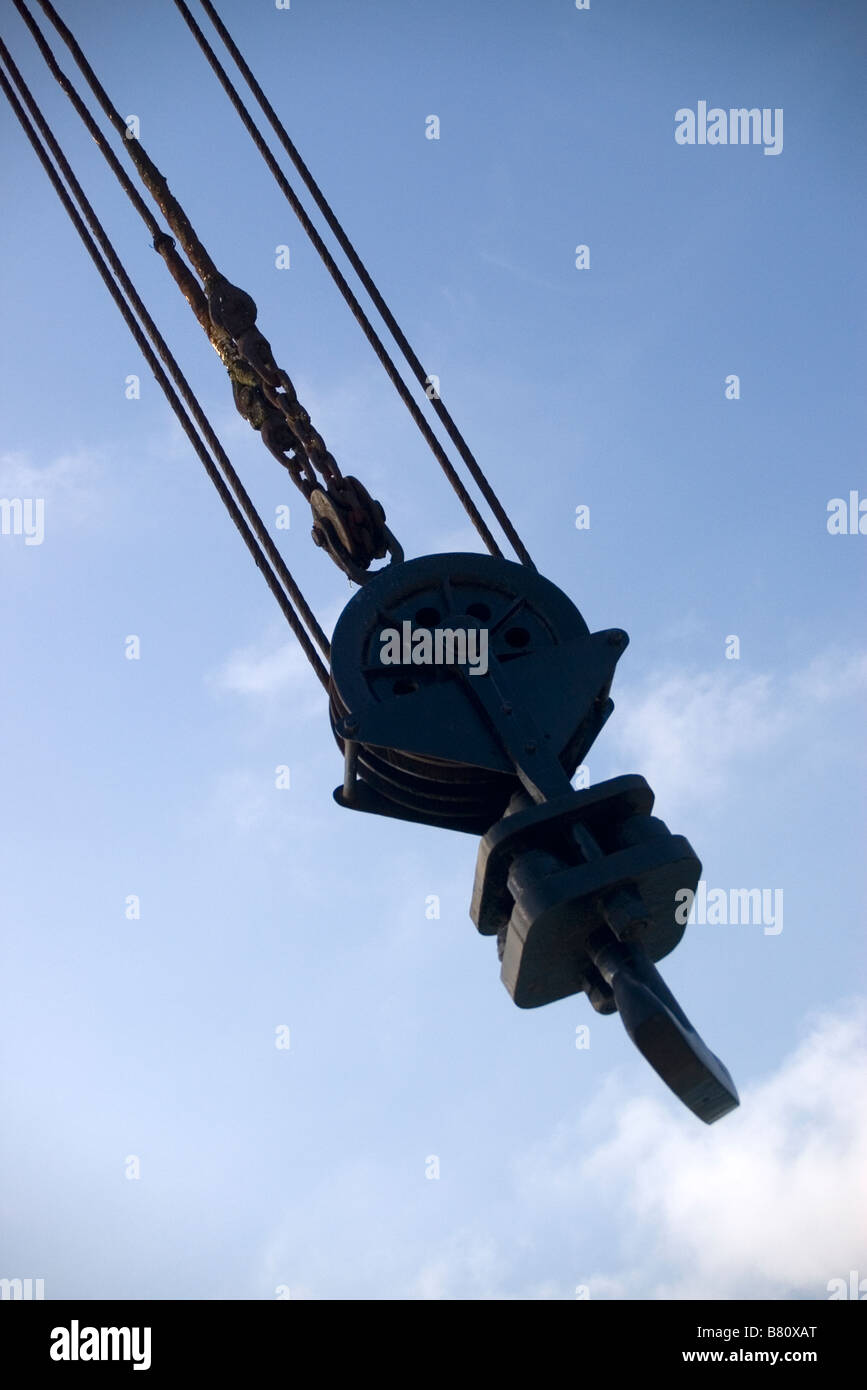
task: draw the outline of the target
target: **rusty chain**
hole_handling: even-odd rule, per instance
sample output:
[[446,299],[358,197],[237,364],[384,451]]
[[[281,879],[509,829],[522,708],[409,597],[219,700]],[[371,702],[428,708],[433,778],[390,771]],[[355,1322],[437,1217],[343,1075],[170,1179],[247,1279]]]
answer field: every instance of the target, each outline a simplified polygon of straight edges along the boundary
[[[229,375],[236,409],[260,435],[264,444],[311,504],[314,521],[311,535],[349,577],[359,583],[365,582],[369,565],[389,553],[398,560],[403,552],[386,525],[384,509],[355,477],[345,477],[299,399],[290,375],[276,364],[270,343],[256,324],[257,306],[250,295],[217,271],[207,271],[203,278],[207,322],[199,307],[197,314]],[[184,226],[180,219],[168,217],[173,196],[160,175],[158,203],[171,224]],[[154,239],[155,248],[166,258],[174,249],[174,239],[166,234]],[[192,228],[184,249],[192,260],[198,248]]]
[[[312,505],[314,539],[350,578],[362,585],[371,562],[391,554],[393,560],[402,560],[403,551],[386,524],[384,510],[356,478],[344,477],[298,397],[289,375],[275,363],[270,344],[256,325],[257,307],[250,295],[230,282],[218,269],[167,182],[113,104],[74,37],[49,0],[40,0],[41,7],[65,42],[109,121],[120,136],[143,182],[168,223],[172,235],[154,228],[153,220],[134,197],[133,201],[151,231],[154,248],[159,252],[225,366],[231,382],[235,405]],[[44,42],[22,0],[14,3],[42,49]],[[175,239],[179,242],[200,284],[175,250]],[[60,81],[81,113],[68,82]],[[99,148],[108,159],[104,141],[98,137]]]

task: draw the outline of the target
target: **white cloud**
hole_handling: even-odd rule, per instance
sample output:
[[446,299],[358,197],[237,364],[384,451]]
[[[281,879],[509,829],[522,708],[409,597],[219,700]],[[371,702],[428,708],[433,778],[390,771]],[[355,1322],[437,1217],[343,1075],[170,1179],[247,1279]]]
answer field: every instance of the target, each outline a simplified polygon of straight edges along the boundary
[[[294,635],[288,633],[284,624],[274,621],[258,639],[229,653],[218,669],[209,675],[208,682],[214,688],[229,694],[247,696],[260,703],[279,699],[283,707],[291,696],[293,718],[317,715],[321,718],[324,709],[322,688]],[[318,607],[316,615],[325,634],[331,633],[348,599],[344,595],[338,600]]]
[[[345,1267],[363,1265],[363,1296],[431,1300],[572,1300],[585,1285],[591,1300],[669,1299],[827,1299],[829,1280],[867,1277],[867,1108],[863,1103],[867,1053],[867,1003],[858,1000],[811,1022],[800,1045],[767,1077],[743,1089],[741,1109],[708,1128],[666,1097],[634,1099],[623,1077],[611,1074],[581,1107],[581,1114],[501,1168],[495,1183],[466,1191],[464,1209],[452,1205],[435,1241],[419,1231],[414,1252],[408,1238],[385,1246],[381,1231],[412,1224],[416,1209],[395,1171],[381,1161],[336,1162],[317,1191],[289,1209],[269,1239],[262,1270],[269,1284],[291,1264],[292,1272],[319,1298],[345,1295]],[[337,1236],[327,1249],[320,1244],[323,1224]]]
[[[305,655],[297,644],[281,635],[280,638],[265,639],[234,651],[211,679],[220,690],[236,694],[271,697],[305,689],[308,684],[309,666]],[[316,707],[321,710],[321,699]]]
[[[867,1107],[863,1105],[867,1054],[867,1006],[858,1003],[815,1021],[804,1041],[774,1074],[744,1091],[741,1109],[709,1128],[660,1100],[631,1100],[615,1079],[603,1084],[577,1123],[566,1124],[515,1162],[505,1196],[512,1221],[495,1220],[496,1230],[513,1229],[512,1242],[493,1242],[471,1227],[444,1237],[439,1250],[422,1264],[410,1295],[421,1299],[573,1299],[583,1283],[592,1299],[827,1299],[829,1280],[848,1279],[852,1269],[867,1277]],[[576,1271],[573,1279],[526,1280],[521,1273],[530,1251],[534,1268],[545,1262],[544,1243],[551,1243],[551,1266],[562,1265],[562,1233],[575,1233],[568,1256]],[[581,1270],[590,1227],[596,1256],[593,1268]],[[599,1248],[612,1252],[603,1263]]]
[[867,690],[867,652],[843,652],[834,650],[816,657],[802,672],[796,673],[791,682],[793,695],[813,703],[824,703],[837,699],[849,698]]
[[501,1257],[495,1241],[488,1237],[478,1236],[462,1230],[449,1238],[447,1248],[421,1269],[412,1296],[424,1300],[450,1299],[456,1265],[461,1268],[462,1297],[490,1298],[489,1290],[494,1287],[502,1271]]
[[[525,1199],[537,1206],[555,1202],[560,1219],[569,1220],[570,1208],[608,1212],[624,1268],[601,1268],[587,1279],[593,1297],[603,1296],[611,1280],[629,1298],[826,1298],[828,1281],[857,1268],[867,1275],[867,1107],[863,1106],[867,1051],[867,1010],[862,1003],[816,1021],[805,1040],[771,1077],[745,1090],[740,1111],[705,1129],[687,1115],[675,1115],[660,1101],[632,1101],[615,1105],[608,1135],[587,1152],[586,1121],[577,1129],[564,1129],[519,1164],[519,1185]],[[650,1249],[654,1253],[642,1266],[635,1263],[636,1251]]]
[[764,674],[733,681],[722,675],[680,673],[655,676],[637,691],[619,692],[616,721],[611,724],[611,740],[628,761],[640,762],[643,774],[668,807],[673,799],[681,803],[696,794],[707,800],[722,790],[735,763],[783,736],[787,720],[775,708],[773,678]]
[[91,451],[83,449],[59,456],[48,463],[37,464],[26,454],[18,452],[0,453],[0,496],[7,498],[43,498],[46,505],[46,531],[81,524],[88,521],[100,510],[105,499],[104,479],[98,455]]
[[789,675],[742,673],[737,663],[727,663],[715,672],[657,671],[639,686],[619,685],[615,691],[617,710],[605,733],[616,756],[639,766],[669,814],[689,802],[706,803],[724,791],[738,771],[808,727],[812,744],[820,731],[814,724],[817,706],[852,698],[867,687],[867,652],[844,653],[832,648]]
[[323,690],[304,653],[292,635],[287,636],[283,627],[278,631],[272,628],[268,635],[231,653],[219,668],[207,678],[209,685],[224,693],[246,697],[261,704],[279,704],[284,713],[290,709],[293,721],[317,717],[321,720],[325,708]]

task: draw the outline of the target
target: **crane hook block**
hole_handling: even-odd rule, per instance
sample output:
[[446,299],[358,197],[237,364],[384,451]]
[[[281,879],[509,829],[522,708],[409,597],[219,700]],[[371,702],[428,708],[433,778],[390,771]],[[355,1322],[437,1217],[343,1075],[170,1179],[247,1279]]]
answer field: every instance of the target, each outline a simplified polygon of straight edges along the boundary
[[514,798],[507,815],[486,834],[480,846],[470,914],[480,932],[497,935],[503,982],[517,1006],[531,1009],[584,990],[598,1013],[619,1012],[632,1041],[671,1089],[700,1118],[709,1124],[738,1105],[737,1093],[729,1073],[696,1033],[653,965],[678,945],[687,926],[681,890],[696,891],[702,867],[688,841],[651,814],[654,794],[640,775],[618,777],[536,806],[521,792]]
[[698,1117],[710,1124],[739,1104],[727,1069],[704,1044],[654,966],[682,940],[687,920],[680,903],[696,888],[702,868],[689,843],[651,814],[654,795],[642,776],[622,776],[577,792],[570,781],[614,707],[609,693],[617,661],[629,640],[620,628],[592,634],[577,608],[559,588],[533,570],[498,557],[461,553],[428,556],[384,567],[351,598],[336,625],[331,644],[330,713],[333,731],[344,756],[344,782],[333,795],[344,807],[481,835],[470,915],[481,933],[497,936],[503,982],[517,1006],[531,1009],[583,991],[600,1014],[618,1012],[631,1039],[663,1080]]

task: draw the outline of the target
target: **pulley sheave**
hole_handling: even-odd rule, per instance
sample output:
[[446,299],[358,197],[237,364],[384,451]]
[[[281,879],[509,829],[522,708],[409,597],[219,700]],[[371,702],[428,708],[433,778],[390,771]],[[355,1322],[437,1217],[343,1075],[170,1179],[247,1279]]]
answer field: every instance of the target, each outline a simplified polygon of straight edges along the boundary
[[[331,714],[333,730],[342,748],[350,746],[357,778],[351,803],[363,809],[481,833],[497,819],[520,784],[513,763],[478,697],[484,684],[506,675],[512,704],[532,712],[534,724],[568,776],[580,763],[612,709],[608,693],[616,662],[629,639],[619,630],[592,635],[578,609],[558,587],[535,571],[498,557],[460,553],[427,556],[383,569],[353,597],[340,617],[331,642]],[[484,651],[484,663],[412,659],[414,636],[424,633],[476,634],[476,652]],[[397,634],[403,650],[399,664],[382,660],[389,634]]]

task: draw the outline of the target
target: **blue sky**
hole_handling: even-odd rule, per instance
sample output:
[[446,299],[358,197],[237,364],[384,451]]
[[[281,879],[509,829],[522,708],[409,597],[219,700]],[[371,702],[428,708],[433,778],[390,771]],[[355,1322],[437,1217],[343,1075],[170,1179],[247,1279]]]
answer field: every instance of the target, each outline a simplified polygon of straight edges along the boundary
[[[0,497],[45,499],[44,543],[0,535],[4,648],[2,761],[3,1277],[44,1277],[46,1297],[401,1298],[767,1298],[826,1298],[828,1281],[867,1269],[863,1079],[867,1051],[863,935],[864,535],[828,535],[828,501],[867,489],[863,459],[863,71],[866,23],[860,4],[567,4],[295,0],[290,9],[223,0],[219,7],[546,574],[569,593],[593,630],[622,625],[632,638],[614,681],[615,713],[587,759],[593,780],[640,771],[656,790],[658,814],[696,846],[710,887],[782,889],[784,926],[694,924],[662,970],[686,1010],[737,1079],[742,1109],[707,1130],[671,1099],[614,1020],[596,1016],[582,996],[525,1014],[499,983],[495,949],[468,920],[476,844],[468,837],[345,813],[330,798],[341,772],[322,695],[8,110],[0,127],[8,199],[0,230],[5,328],[1,384]],[[408,556],[481,545],[169,0],[143,8],[86,0],[59,7],[225,273],[255,296],[260,323],[337,460],[381,498]],[[265,517],[289,502],[292,529],[275,535],[328,630],[353,590],[310,540],[305,502],[233,409],[223,370],[14,12],[1,30]],[[699,103],[784,109],[784,150],[677,145],[674,112]],[[126,895],[140,895],[141,920],[125,919]],[[141,399],[124,397],[128,374],[141,375]],[[124,659],[128,635],[141,637],[141,660]],[[575,269],[575,245],[590,246],[590,269]],[[427,115],[440,116],[440,140],[425,139]],[[575,530],[577,505],[590,506],[590,529]],[[274,787],[279,764],[291,767],[291,789]],[[429,894],[440,895],[440,920],[424,917]],[[290,245],[291,269],[274,268],[280,244]]]

